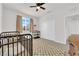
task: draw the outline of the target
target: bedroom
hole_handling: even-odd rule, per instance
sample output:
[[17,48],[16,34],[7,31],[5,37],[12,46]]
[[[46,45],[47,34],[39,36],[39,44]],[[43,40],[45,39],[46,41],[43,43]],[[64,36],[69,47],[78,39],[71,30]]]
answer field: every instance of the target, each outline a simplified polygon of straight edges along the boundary
[[[35,31],[38,30],[36,31],[40,31],[40,38],[34,39],[33,47],[36,47],[33,52],[34,52],[34,55],[50,55],[48,56],[53,55],[51,56],[56,55],[66,55],[67,52],[68,54],[68,46],[67,41],[68,37],[72,34],[78,34],[79,31],[77,30],[75,30],[79,28],[75,26],[77,25],[78,25],[78,19],[76,22],[75,20],[75,24],[73,28],[73,26],[70,26],[74,24],[74,20],[73,22],[72,20],[70,20],[70,23],[68,23],[70,18],[71,19],[77,19],[78,17],[79,6],[78,6],[79,4],[77,3],[54,3],[56,4],[52,3],[46,3],[42,6],[46,8],[45,10],[39,9],[41,10],[36,11],[36,8],[31,8],[28,6],[37,5],[34,3],[3,3],[1,4],[0,2],[0,17],[1,15],[0,20],[0,33],[3,32],[10,31],[14,31],[18,30],[17,28],[17,15],[20,15],[22,17],[33,19],[33,23],[30,27],[30,29],[31,30],[29,30],[29,29],[25,30],[26,31],[28,30]],[[19,30],[23,32],[22,33],[26,33],[25,32],[21,30],[23,29],[21,27]],[[48,47],[52,49],[47,49]],[[30,25],[32,23],[31,21]],[[75,27],[75,29],[73,29],[74,27]],[[42,47],[41,48],[41,49],[38,48]],[[54,47],[57,46],[56,48]],[[21,23],[20,25],[22,25]],[[52,50],[52,54],[51,52]],[[72,24],[71,22],[72,21]],[[48,46],[45,46],[46,45]],[[56,49],[53,49],[54,48]]]

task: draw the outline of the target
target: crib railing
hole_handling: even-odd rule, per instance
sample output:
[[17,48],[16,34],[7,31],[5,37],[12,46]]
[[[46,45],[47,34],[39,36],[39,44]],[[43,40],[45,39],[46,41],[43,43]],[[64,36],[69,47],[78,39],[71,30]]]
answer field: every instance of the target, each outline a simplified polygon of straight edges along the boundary
[[0,34],[0,55],[5,56],[3,55],[10,56],[32,56],[33,54],[33,49],[32,36],[31,34],[21,34],[18,32],[16,31],[12,31],[14,32],[4,32]]

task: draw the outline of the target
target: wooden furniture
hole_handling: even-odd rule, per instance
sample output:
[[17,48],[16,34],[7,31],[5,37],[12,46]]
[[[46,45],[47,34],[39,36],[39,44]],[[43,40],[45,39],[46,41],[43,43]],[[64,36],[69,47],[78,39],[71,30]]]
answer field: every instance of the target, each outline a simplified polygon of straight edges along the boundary
[[33,32],[33,37],[36,38],[40,38],[40,31],[36,30]]
[[70,36],[69,35],[68,41],[69,39],[69,55],[72,56],[79,56],[79,35],[74,34]]

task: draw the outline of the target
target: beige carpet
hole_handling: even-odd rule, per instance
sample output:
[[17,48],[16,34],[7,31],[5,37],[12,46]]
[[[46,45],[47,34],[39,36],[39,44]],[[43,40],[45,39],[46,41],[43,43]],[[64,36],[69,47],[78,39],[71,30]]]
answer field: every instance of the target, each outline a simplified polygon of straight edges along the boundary
[[66,54],[66,45],[57,43],[46,39],[34,39],[33,42],[33,55],[36,56],[65,56]]

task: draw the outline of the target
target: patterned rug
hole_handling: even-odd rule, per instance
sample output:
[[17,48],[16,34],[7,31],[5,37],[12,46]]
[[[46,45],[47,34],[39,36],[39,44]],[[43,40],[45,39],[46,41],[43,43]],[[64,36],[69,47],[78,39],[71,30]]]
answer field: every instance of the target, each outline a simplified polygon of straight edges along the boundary
[[45,39],[34,39],[33,42],[33,55],[36,56],[63,56],[67,55],[66,52],[66,45],[55,42]]

